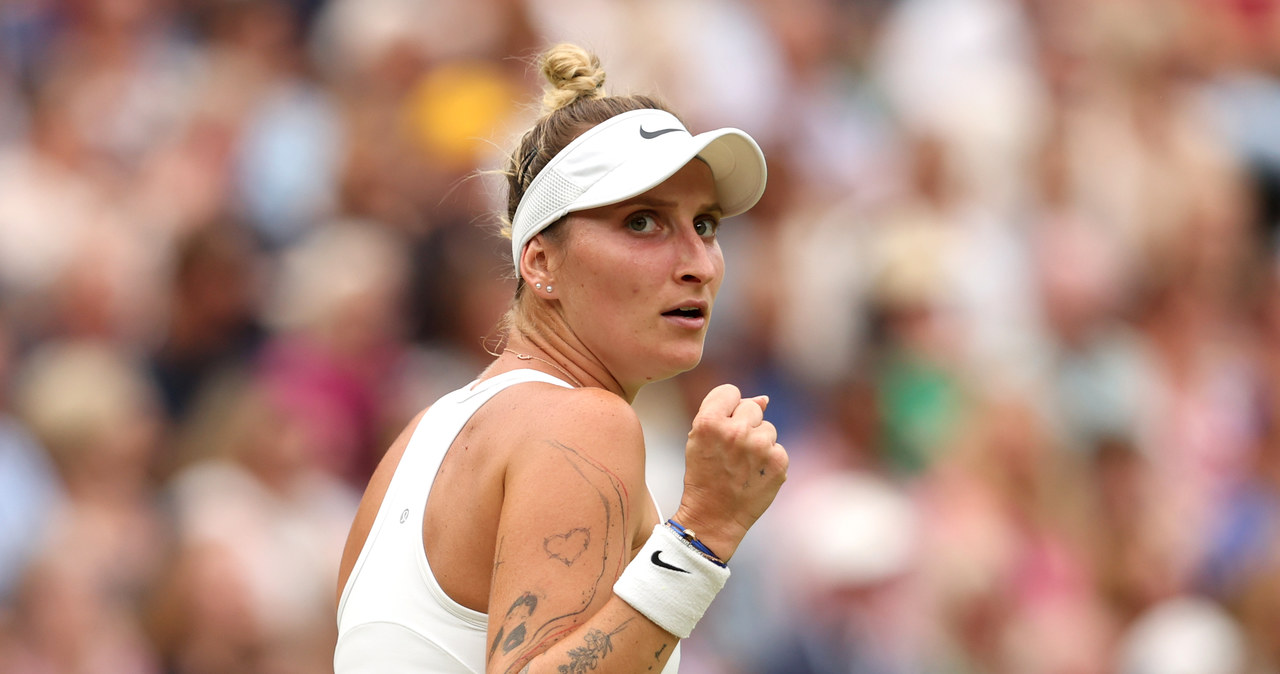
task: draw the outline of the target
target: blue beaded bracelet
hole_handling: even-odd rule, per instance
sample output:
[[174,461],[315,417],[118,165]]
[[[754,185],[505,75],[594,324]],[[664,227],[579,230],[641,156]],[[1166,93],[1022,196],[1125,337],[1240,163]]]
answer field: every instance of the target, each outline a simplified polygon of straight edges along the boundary
[[727,568],[727,564],[707,546],[698,539],[693,531],[687,529],[681,525],[672,518],[667,520],[666,525],[671,528],[677,533],[696,550],[704,556],[704,557],[718,566]]

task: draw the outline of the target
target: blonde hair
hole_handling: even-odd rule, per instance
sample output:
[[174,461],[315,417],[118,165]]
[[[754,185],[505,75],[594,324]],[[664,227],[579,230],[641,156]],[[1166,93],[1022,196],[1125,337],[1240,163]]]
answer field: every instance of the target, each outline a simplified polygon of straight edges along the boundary
[[540,70],[551,86],[544,90],[542,101],[545,112],[553,112],[565,107],[581,98],[598,99],[606,95],[603,87],[606,75],[597,56],[576,45],[562,43],[547,50],[540,58]]

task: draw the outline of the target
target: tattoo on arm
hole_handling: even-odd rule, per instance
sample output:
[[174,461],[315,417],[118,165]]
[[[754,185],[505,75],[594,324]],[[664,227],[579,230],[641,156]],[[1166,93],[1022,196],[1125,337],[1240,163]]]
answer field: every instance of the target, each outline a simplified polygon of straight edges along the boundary
[[526,634],[526,623],[522,623],[512,630],[512,631],[503,642],[503,652],[508,653],[515,648],[523,644]]
[[661,657],[662,655],[670,644],[668,643],[663,643],[658,650],[654,652],[655,663],[648,666],[646,671],[653,671],[656,664],[661,662]]
[[508,618],[520,608],[525,608],[524,616],[528,617],[536,610],[538,602],[538,597],[527,591],[515,601],[508,610],[506,614]]
[[566,567],[571,566],[589,547],[591,540],[591,531],[587,528],[578,527],[571,530],[566,533],[547,537],[543,542],[543,548],[551,558],[562,562]]
[[491,578],[491,585],[492,583],[492,578],[496,576],[499,568],[505,563],[504,560],[503,549],[505,542],[505,535],[498,540],[496,547],[495,558]]
[[607,634],[598,629],[591,629],[584,637],[584,645],[570,650],[568,654],[570,658],[569,664],[558,666],[558,673],[563,674],[582,674],[596,669],[600,661],[613,650],[612,637],[625,629],[632,619],[628,619],[611,632]]
[[[500,627],[491,645],[489,653],[491,659],[501,643],[504,655],[524,643],[527,631],[526,619],[532,616],[538,604],[538,597],[527,591],[517,599],[507,611],[504,622],[504,627]],[[515,620],[521,620],[508,634],[505,633],[505,626],[513,621],[513,614]]]

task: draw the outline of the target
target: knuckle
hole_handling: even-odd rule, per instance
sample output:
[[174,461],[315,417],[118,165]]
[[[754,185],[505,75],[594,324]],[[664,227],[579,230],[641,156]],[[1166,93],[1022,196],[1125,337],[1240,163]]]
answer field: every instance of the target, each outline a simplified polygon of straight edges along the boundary
[[691,436],[696,435],[703,436],[714,432],[717,425],[717,421],[710,416],[705,414],[697,414],[693,420],[691,426]]
[[723,432],[725,440],[730,444],[734,446],[743,446],[749,439],[750,434],[748,429],[745,425],[738,423],[726,425]]
[[782,446],[775,443],[774,447],[776,447],[779,451],[774,454],[774,461],[779,470],[785,475],[789,469],[790,459],[789,455]]
[[713,389],[708,394],[704,400],[710,400],[719,398],[723,398],[733,402],[736,405],[741,399],[741,392],[735,385],[726,383],[718,386]]
[[773,446],[776,442],[777,435],[776,430],[769,422],[764,422],[759,425],[751,428],[753,439],[759,443],[763,453],[767,453]]
[[767,459],[772,448],[775,443],[766,433],[761,433],[757,432],[751,434],[748,440],[748,446],[754,455]]

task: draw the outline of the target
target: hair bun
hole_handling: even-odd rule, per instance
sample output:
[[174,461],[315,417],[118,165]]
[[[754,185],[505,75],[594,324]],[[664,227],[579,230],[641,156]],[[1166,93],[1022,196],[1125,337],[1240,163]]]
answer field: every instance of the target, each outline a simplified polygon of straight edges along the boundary
[[580,99],[593,99],[605,97],[603,86],[606,75],[596,55],[577,45],[562,43],[548,48],[540,57],[541,71],[551,85],[545,90],[542,101],[545,112],[551,112],[563,108]]

